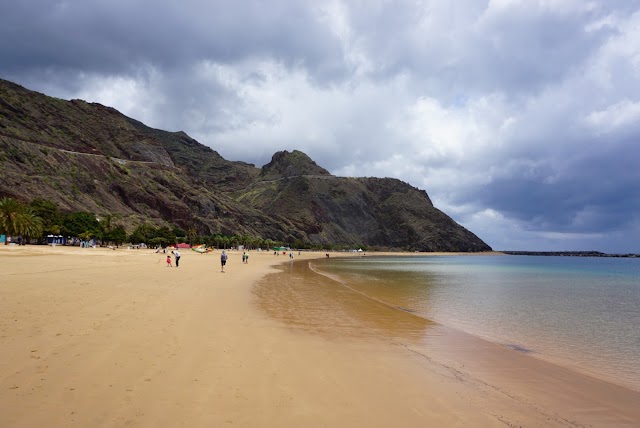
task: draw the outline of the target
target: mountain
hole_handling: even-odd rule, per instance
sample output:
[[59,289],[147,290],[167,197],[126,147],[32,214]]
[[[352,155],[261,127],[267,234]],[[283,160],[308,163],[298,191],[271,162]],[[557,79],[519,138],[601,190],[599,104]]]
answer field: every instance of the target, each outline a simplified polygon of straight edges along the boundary
[[79,100],[65,101],[28,90],[16,84],[0,79],[0,166],[3,178],[0,184],[0,197],[9,196],[25,202],[39,197],[55,201],[63,211],[88,211],[98,215],[117,214],[128,230],[144,222],[158,225],[171,224],[187,229],[196,228],[201,234],[248,235],[292,243],[364,245],[398,249],[432,251],[487,251],[491,248],[472,233],[433,206],[426,192],[393,178],[349,178],[333,176],[300,151],[276,153],[268,164],[261,168],[242,162],[226,160],[215,151],[199,143],[183,132],[169,132],[151,128],[108,107]]

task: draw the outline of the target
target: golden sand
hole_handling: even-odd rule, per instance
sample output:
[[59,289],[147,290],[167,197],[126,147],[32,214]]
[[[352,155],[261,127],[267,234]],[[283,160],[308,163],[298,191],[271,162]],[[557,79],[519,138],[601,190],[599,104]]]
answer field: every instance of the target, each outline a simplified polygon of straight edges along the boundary
[[[225,274],[220,272],[219,252],[204,255],[185,250],[179,268],[165,268],[166,255],[151,251],[9,246],[0,248],[0,427],[97,427],[101,426],[186,427],[369,427],[640,426],[639,393],[591,378],[423,320],[363,298],[315,273],[295,267],[287,257],[252,251],[248,264],[241,263],[241,253],[231,251]],[[316,281],[318,290],[312,297],[296,295],[298,281]],[[324,253],[303,253],[294,260],[322,258]],[[321,323],[300,314],[315,314]],[[287,275],[270,275],[284,270]]]

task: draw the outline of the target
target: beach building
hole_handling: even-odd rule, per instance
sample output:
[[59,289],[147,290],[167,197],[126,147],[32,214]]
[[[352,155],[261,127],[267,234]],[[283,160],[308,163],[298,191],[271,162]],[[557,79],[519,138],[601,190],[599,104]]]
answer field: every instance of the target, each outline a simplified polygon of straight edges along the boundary
[[47,235],[47,244],[51,245],[55,244],[56,245],[65,245],[66,243],[66,239],[64,236],[60,235]]

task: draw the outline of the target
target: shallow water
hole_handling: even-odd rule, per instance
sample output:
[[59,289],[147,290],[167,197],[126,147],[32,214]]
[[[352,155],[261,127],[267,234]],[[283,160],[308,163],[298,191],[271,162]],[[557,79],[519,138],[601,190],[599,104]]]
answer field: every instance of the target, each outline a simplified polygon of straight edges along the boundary
[[[348,287],[389,308],[443,324],[597,377],[640,390],[640,259],[513,256],[420,256],[416,257],[373,257],[314,261],[315,269],[339,278],[343,287]],[[329,326],[336,307],[353,318],[353,312],[335,295],[324,295],[323,306]],[[370,324],[377,315],[369,312],[367,319]],[[361,329],[376,328],[365,324]]]
[[408,313],[353,291],[340,282],[331,280],[311,270],[306,262],[292,262],[281,268],[284,272],[268,275],[254,289],[257,305],[269,316],[285,323],[291,328],[324,335],[330,339],[361,338],[379,338],[383,340],[398,338],[404,340],[421,340],[435,324],[428,319]]

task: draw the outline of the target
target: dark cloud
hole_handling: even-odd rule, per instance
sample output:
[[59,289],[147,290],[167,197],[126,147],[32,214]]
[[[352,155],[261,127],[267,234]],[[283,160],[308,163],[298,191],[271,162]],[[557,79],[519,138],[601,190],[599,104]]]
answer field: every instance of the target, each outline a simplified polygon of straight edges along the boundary
[[301,64],[325,74],[335,74],[341,69],[341,63],[326,60],[340,53],[340,44],[317,19],[312,11],[299,2],[277,1],[264,2],[256,0],[239,2],[190,0],[181,2],[135,1],[61,1],[35,0],[27,2],[18,2],[4,8],[0,23],[0,51],[3,55],[0,72],[10,74],[37,69],[106,74],[134,74],[141,64],[150,64],[163,68],[184,68],[193,62],[209,60],[225,63],[233,63],[249,57],[268,57],[292,65]]
[[[636,139],[619,139],[613,141],[590,139],[576,142],[566,142],[558,145],[558,150],[535,152],[535,145],[529,144],[528,156],[516,162],[520,167],[481,186],[470,186],[456,195],[457,203],[472,203],[485,207],[490,207],[523,224],[530,231],[552,231],[562,233],[604,233],[628,230],[634,227],[640,207],[640,153]],[[510,158],[504,162],[515,160]]]

